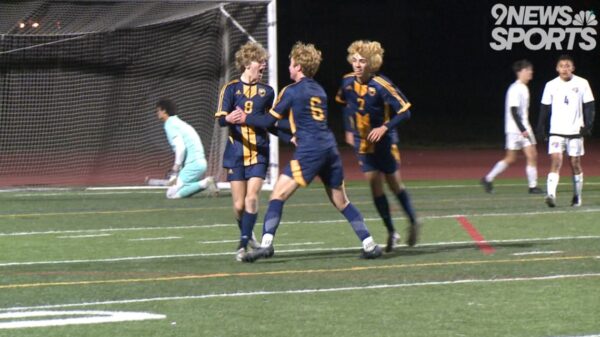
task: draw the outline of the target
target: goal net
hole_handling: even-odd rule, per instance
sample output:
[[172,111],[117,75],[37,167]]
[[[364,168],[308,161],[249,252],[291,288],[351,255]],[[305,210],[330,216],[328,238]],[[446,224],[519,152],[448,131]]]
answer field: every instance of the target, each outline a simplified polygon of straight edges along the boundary
[[[68,1],[54,0],[50,1],[12,1],[0,3],[0,187],[15,186],[61,186],[142,185],[146,176],[163,176],[173,163],[173,156],[155,112],[155,103],[159,98],[168,97],[176,102],[180,117],[195,127],[202,139],[209,164],[208,173],[224,181],[225,174],[221,167],[227,128],[220,128],[214,119],[221,86],[239,74],[234,65],[234,52],[249,39],[254,39],[270,50],[271,56],[268,77],[272,85],[276,83],[276,74],[275,57],[274,20],[274,2],[268,1],[116,1]],[[271,173],[277,171],[277,147],[273,146]]]

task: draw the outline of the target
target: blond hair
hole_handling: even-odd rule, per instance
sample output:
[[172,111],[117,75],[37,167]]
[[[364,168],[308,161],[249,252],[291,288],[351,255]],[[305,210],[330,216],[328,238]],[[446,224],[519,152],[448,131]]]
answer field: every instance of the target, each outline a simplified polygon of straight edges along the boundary
[[236,66],[240,72],[245,72],[246,67],[250,65],[252,61],[260,63],[266,61],[268,57],[268,53],[260,43],[254,42],[249,41],[243,45],[238,50],[235,55],[235,60]]
[[319,67],[322,60],[321,52],[312,44],[305,44],[301,42],[296,42],[292,48],[290,53],[289,58],[294,60],[295,64],[300,65],[302,70],[303,74],[308,77],[313,77],[317,72]]
[[383,58],[384,50],[379,42],[375,41],[361,40],[357,40],[352,43],[347,49],[348,53],[348,57],[347,59],[349,63],[352,63],[352,56],[357,53],[366,59],[368,67],[371,71],[378,72],[383,62]]

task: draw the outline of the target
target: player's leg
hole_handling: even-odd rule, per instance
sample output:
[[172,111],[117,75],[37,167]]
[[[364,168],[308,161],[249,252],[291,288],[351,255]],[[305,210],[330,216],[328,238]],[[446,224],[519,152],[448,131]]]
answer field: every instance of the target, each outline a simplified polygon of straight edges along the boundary
[[512,134],[506,134],[506,150],[504,158],[498,161],[488,173],[486,176],[481,179],[481,183],[487,193],[493,193],[493,181],[496,177],[507,169],[510,165],[516,161],[517,155],[517,150],[521,148],[516,147],[516,142]]
[[249,242],[252,248],[258,248],[258,244],[255,239],[253,231],[254,225],[255,227],[258,211],[259,196],[264,180],[262,176],[248,178],[247,189],[244,201],[244,210],[242,214],[241,221],[242,234],[241,239],[242,240],[241,244],[245,249]]
[[186,165],[179,173],[178,180],[181,180],[183,182],[183,186],[178,190],[177,195],[181,198],[185,198],[190,197],[195,194],[207,188],[211,181],[214,185],[214,181],[212,177],[208,177],[200,181],[200,177],[202,177],[206,171],[207,165],[205,161],[204,162]]
[[537,186],[537,179],[538,175],[537,168],[537,153],[535,145],[528,145],[523,148],[523,151],[526,157],[526,175],[528,182],[529,194],[540,194],[544,192]]
[[374,241],[368,230],[363,217],[359,210],[350,202],[347,196],[344,185],[344,176],[341,158],[337,148],[333,148],[326,155],[326,157],[318,172],[318,174],[324,185],[328,196],[333,205],[338,209],[350,224],[355,233],[361,242],[363,247],[362,258],[372,259],[381,256],[381,249]]
[[381,256],[381,248],[376,244],[369,231],[359,210],[349,201],[343,183],[337,187],[332,187],[325,185],[326,192],[331,202],[342,214],[350,224],[356,235],[362,243],[363,251],[360,257],[371,259]]
[[550,207],[555,207],[556,205],[557,186],[558,186],[560,175],[559,175],[563,160],[563,153],[566,149],[566,141],[564,137],[554,136],[550,136],[549,141],[549,146],[548,153],[550,154],[551,160],[550,172],[548,173],[547,180],[547,195],[545,199],[546,204]]
[[420,224],[415,211],[409,194],[402,181],[400,169],[398,169],[392,173],[385,174],[386,181],[389,187],[396,196],[401,206],[409,220],[408,237],[406,243],[410,246],[416,245],[419,236]]
[[300,186],[294,179],[284,173],[280,175],[272,192],[268,207],[264,217],[263,232],[261,247],[246,254],[243,258],[243,262],[253,262],[261,258],[268,258],[274,255],[273,243],[275,234],[280,223],[282,215],[284,203]]
[[383,221],[388,233],[388,244],[386,247],[386,251],[391,251],[395,243],[394,237],[399,237],[396,232],[393,223],[389,206],[389,203],[383,189],[383,180],[382,175],[379,171],[375,170],[373,171],[365,172],[365,176],[370,186],[374,204],[378,213]]
[[230,180],[232,203],[234,217],[238,225],[240,232],[240,238],[242,234],[242,225],[241,221],[245,206],[245,198],[247,186],[247,181],[243,180]]
[[573,185],[573,196],[571,206],[578,207],[582,205],[583,174],[581,163],[581,158],[584,154],[584,149],[583,138],[576,138],[568,140],[567,152],[570,157],[570,166],[571,164],[573,179],[572,177]]

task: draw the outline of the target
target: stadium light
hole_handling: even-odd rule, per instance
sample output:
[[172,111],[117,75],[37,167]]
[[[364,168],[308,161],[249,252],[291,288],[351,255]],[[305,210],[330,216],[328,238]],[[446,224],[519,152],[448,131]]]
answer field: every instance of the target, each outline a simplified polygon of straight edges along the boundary
[[23,29],[27,26],[26,25],[24,22],[20,22],[19,24],[19,28],[22,29]]
[[37,28],[41,25],[37,22],[34,22],[31,24],[32,28]]

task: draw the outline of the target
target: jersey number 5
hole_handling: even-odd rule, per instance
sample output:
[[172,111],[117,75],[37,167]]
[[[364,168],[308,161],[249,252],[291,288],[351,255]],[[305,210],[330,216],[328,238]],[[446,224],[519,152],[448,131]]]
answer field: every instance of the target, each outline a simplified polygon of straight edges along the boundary
[[325,115],[323,110],[321,107],[322,102],[320,98],[318,97],[311,97],[310,102],[310,108],[313,119],[317,120],[318,121],[324,121],[325,119]]

